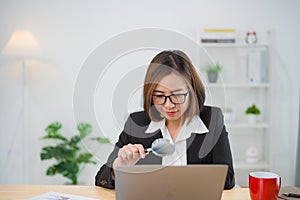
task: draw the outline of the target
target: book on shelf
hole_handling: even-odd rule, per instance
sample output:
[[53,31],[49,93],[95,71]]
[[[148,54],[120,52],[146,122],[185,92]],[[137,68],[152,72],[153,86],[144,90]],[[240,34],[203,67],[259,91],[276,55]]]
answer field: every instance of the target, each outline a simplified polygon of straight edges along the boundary
[[267,54],[266,49],[260,48],[259,49],[251,50],[248,56],[247,71],[247,78],[249,83],[254,84],[266,83],[268,82],[267,73]]
[[236,34],[235,29],[204,29],[201,38],[201,42],[204,43],[235,43],[236,39]]
[[231,38],[233,39],[206,39],[202,38],[201,41],[203,43],[235,43],[235,39]]

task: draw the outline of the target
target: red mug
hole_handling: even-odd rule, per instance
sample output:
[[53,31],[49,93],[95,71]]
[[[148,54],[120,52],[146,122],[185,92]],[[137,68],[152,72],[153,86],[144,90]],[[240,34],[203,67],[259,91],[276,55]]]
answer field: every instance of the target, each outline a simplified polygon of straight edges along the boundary
[[249,189],[251,200],[277,200],[279,191],[281,186],[281,177],[278,175],[274,173],[270,172],[251,172],[249,175]]

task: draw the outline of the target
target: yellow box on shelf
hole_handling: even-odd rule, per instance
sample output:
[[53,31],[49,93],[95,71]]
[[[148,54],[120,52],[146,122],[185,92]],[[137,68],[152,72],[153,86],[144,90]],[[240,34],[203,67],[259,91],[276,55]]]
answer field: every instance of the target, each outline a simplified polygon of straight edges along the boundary
[[219,32],[230,33],[235,33],[235,29],[204,29],[204,32],[208,33],[209,32],[216,32],[214,33],[218,32],[221,33]]
[[204,29],[203,32],[201,39],[201,42],[204,43],[235,43],[236,38],[236,34],[235,29],[228,29],[224,28],[226,29]]

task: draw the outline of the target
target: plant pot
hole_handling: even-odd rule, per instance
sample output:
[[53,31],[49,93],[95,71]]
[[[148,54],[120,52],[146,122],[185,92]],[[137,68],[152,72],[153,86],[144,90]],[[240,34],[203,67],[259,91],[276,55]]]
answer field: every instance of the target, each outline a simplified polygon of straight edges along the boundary
[[218,73],[214,72],[209,72],[207,73],[208,81],[211,83],[215,83],[216,82],[218,77]]
[[255,124],[257,121],[257,115],[252,114],[248,114],[248,122],[251,124]]

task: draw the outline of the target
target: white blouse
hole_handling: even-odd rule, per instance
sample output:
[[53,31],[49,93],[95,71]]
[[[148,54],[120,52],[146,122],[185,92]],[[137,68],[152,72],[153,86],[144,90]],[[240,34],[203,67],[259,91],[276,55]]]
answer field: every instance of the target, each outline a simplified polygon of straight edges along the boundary
[[166,127],[165,123],[165,119],[162,120],[158,122],[152,121],[150,123],[145,133],[147,134],[152,133],[160,129],[163,136],[163,138],[169,139],[174,145],[175,146],[175,150],[173,154],[166,156],[162,158],[162,165],[187,165],[187,148],[186,141],[191,135],[191,133],[201,134],[209,132],[207,128],[201,119],[197,114],[196,116],[194,116],[190,123],[187,124],[187,119],[181,128],[175,140],[176,141],[173,141],[167,127]]

